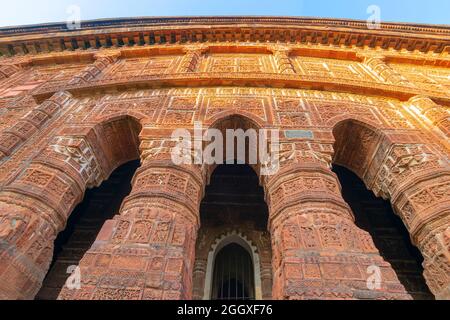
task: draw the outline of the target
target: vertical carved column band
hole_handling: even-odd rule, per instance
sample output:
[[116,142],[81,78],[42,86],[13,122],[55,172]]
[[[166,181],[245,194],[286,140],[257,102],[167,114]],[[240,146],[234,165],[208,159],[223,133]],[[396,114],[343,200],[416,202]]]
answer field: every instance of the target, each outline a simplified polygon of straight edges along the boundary
[[445,140],[448,145],[448,140],[450,136],[450,111],[447,109],[437,104],[432,100],[428,97],[424,96],[415,96],[408,101],[409,104],[415,107],[414,110],[421,120],[423,122],[431,129],[435,129],[436,127],[443,133]]
[[197,71],[202,56],[207,49],[206,47],[186,47],[185,50],[185,54],[182,59],[178,70],[179,73],[186,73],[193,72]]
[[409,87],[413,86],[410,81],[405,78],[399,73],[390,67],[386,62],[384,56],[363,56],[363,61],[365,65],[373,71],[373,73],[383,81],[397,85],[405,86]]
[[92,64],[87,67],[72,79],[68,84],[70,85],[74,85],[86,83],[96,78],[100,74],[109,66],[117,61],[120,57],[120,53],[115,53],[113,54],[104,54],[106,55],[100,54],[95,56],[95,60]]
[[194,266],[195,243],[199,226],[199,207],[204,188],[204,180],[201,170],[195,166],[174,166],[170,160],[152,160],[144,163],[135,176],[132,183],[132,192],[125,200],[118,216],[105,223],[96,241],[80,263],[81,279],[81,287],[78,291],[64,288],[59,299],[91,299],[95,300],[110,299],[142,300],[161,299],[192,299],[192,277]]
[[[282,166],[278,174],[266,178],[265,185],[270,214],[270,229],[272,236],[274,282],[273,295],[274,299],[410,299],[397,277],[390,264],[383,260],[368,233],[355,226],[353,214],[341,195],[341,189],[337,177],[328,167],[317,162],[308,162],[308,158],[300,158]],[[379,272],[379,287],[370,287],[372,272]]]
[[294,74],[296,73],[294,67],[290,58],[290,55],[291,49],[286,47],[275,47],[271,49],[273,53],[275,62],[276,63],[277,71],[281,74]]

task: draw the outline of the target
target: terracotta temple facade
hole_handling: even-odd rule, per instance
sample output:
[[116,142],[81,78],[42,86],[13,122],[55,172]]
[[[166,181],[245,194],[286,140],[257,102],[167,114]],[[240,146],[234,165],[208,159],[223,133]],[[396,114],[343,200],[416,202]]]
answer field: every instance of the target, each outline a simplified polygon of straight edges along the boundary
[[[65,24],[50,24],[0,29],[0,299],[123,299],[127,300],[182,299],[450,299],[450,26],[383,23],[379,29],[369,29],[363,21],[304,18],[141,18],[82,22],[80,30],[69,30]],[[194,129],[194,122],[201,122],[205,128],[228,129],[279,129],[281,169],[273,176],[260,175],[261,165],[175,165],[171,159],[172,133],[176,128]],[[381,281],[374,287],[369,286],[374,276]]]

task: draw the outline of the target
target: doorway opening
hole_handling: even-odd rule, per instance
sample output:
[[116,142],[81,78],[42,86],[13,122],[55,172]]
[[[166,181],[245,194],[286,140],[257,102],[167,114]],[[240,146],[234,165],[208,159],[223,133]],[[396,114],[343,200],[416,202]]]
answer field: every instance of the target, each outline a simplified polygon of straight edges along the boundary
[[380,198],[376,198],[372,191],[368,190],[361,179],[351,171],[338,165],[334,165],[333,170],[338,176],[342,186],[343,196],[346,201],[354,212],[357,226],[368,232],[372,237],[375,245],[384,259],[391,264],[400,281],[407,291],[414,299],[421,300],[431,300],[435,298],[430,291],[423,276],[423,258],[420,252],[416,247],[412,245],[409,234],[401,219],[395,214],[389,201],[386,201]]
[[271,247],[270,236],[267,230],[268,218],[268,209],[265,201],[263,188],[259,184],[259,179],[255,171],[249,165],[219,165],[212,174],[209,185],[206,189],[205,197],[201,204],[200,212],[202,224],[200,229],[196,249],[196,267],[194,271],[194,299],[231,300],[255,300],[271,298],[272,284]]
[[70,274],[71,267],[78,266],[80,261],[93,244],[105,221],[112,219],[119,211],[122,201],[131,191],[131,180],[140,164],[139,160],[135,160],[127,163],[116,169],[107,180],[102,183],[100,187],[89,190],[87,190],[83,200],[74,210],[69,218],[65,230],[60,233],[55,241],[55,245],[53,259],[48,273],[44,280],[43,285],[36,297],[36,300],[56,300],[64,286]]
[[251,256],[243,247],[236,243],[231,243],[220,250],[215,259],[214,267],[212,298],[214,300],[255,300],[254,278],[253,265]]

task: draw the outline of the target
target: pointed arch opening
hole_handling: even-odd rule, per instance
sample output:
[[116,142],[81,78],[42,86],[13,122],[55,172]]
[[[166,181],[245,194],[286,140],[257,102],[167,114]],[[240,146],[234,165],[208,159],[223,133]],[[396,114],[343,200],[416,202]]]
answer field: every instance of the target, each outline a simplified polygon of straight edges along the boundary
[[122,201],[131,192],[131,179],[141,163],[137,160],[126,163],[115,170],[110,177],[98,187],[87,191],[83,200],[74,210],[69,219],[66,227],[58,236],[55,241],[55,245],[52,263],[45,279],[36,299],[41,300],[56,300],[71,274],[74,267],[78,266],[80,261],[93,244],[105,221],[112,219],[119,211]]
[[[237,151],[238,143],[234,144],[234,148],[231,153],[223,153],[223,164],[213,164],[208,167],[208,184],[200,209],[201,226],[196,247],[196,258],[194,270],[194,299],[216,299],[249,300],[271,299],[272,288],[271,241],[268,231],[268,208],[265,200],[264,191],[260,184],[260,163],[258,158],[256,162],[251,163],[249,156],[259,151],[252,146],[250,137],[246,135],[244,148],[245,154],[245,159],[237,157]],[[258,135],[262,125],[253,119],[241,114],[228,114],[220,119],[216,119],[210,127],[222,132],[224,151],[227,147],[227,130],[241,130],[245,133],[252,129]],[[234,236],[222,239],[223,235],[228,235],[234,231]],[[225,240],[217,248],[217,239]]]
[[[258,176],[260,175],[260,160],[258,151],[259,141],[259,132],[262,128],[262,124],[251,118],[245,115],[237,114],[230,114],[214,121],[210,128],[211,129],[218,130],[223,138],[222,145],[222,154],[223,158],[221,159],[223,164],[233,164],[248,165],[255,171]],[[209,175],[210,177],[218,165],[214,164],[209,167]],[[233,130],[236,135],[232,137],[226,131]],[[244,134],[238,138],[239,130]],[[230,150],[230,145],[234,147]],[[240,144],[243,140],[244,144]],[[215,151],[212,155],[215,156]],[[205,143],[205,150],[207,150]]]
[[262,298],[261,287],[261,278],[259,268],[259,258],[247,241],[243,238],[236,234],[232,234],[221,241],[209,258],[210,259],[207,272],[207,282],[210,289],[206,291],[206,298],[213,300],[253,300]]
[[400,217],[396,215],[390,202],[376,196],[370,188],[369,177],[373,176],[373,169],[379,167],[379,162],[384,159],[379,155],[388,150],[391,143],[381,130],[356,120],[345,120],[337,125],[333,131],[336,142],[334,146],[335,152],[333,163],[333,170],[337,175],[342,186],[343,197],[354,212],[357,226],[371,234],[375,245],[384,259],[391,265],[401,283],[413,299],[434,299],[427,285],[423,275],[423,257],[419,250],[412,244],[409,233]]
[[[67,154],[71,163],[80,167],[80,176],[90,176],[84,188],[84,196],[82,200],[71,212],[67,214],[68,218],[64,228],[58,235],[54,242],[53,255],[50,267],[39,291],[35,298],[39,300],[56,300],[71,275],[78,266],[85,254],[91,247],[105,222],[113,218],[119,211],[122,202],[131,190],[131,181],[140,164],[139,137],[142,127],[136,119],[129,116],[111,118],[107,121],[99,123],[88,130],[78,129],[68,129],[63,132],[67,134],[56,141],[65,141],[69,145],[57,146],[52,146],[57,153],[65,152],[66,148],[73,151]],[[84,150],[88,150],[90,157],[88,162],[86,156],[76,149],[71,144],[82,141]],[[79,159],[72,159],[72,153],[77,154]]]

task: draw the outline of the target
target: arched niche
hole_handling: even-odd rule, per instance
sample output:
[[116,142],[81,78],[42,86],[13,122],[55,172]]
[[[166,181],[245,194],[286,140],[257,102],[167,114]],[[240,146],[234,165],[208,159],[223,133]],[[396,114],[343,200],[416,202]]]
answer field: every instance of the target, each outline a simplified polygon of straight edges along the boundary
[[231,244],[236,244],[246,250],[252,259],[254,280],[255,300],[262,300],[261,271],[260,258],[256,247],[243,235],[237,231],[233,231],[228,233],[217,239],[209,251],[207,263],[204,293],[204,300],[208,300],[212,299],[214,270],[215,268],[215,263],[217,256],[222,249]]

